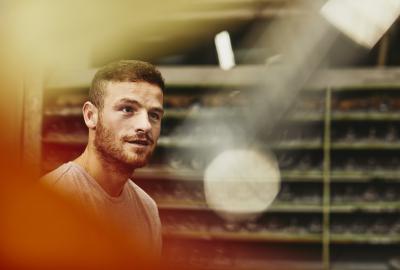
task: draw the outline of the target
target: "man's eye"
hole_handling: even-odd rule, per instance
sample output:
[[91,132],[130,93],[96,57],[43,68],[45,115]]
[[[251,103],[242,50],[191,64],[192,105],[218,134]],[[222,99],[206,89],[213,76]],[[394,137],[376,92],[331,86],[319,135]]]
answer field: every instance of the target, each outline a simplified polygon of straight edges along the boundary
[[161,119],[160,115],[157,113],[149,113],[149,117],[152,119],[157,121]]
[[134,111],[132,107],[126,106],[122,108],[122,111],[125,113],[132,113]]

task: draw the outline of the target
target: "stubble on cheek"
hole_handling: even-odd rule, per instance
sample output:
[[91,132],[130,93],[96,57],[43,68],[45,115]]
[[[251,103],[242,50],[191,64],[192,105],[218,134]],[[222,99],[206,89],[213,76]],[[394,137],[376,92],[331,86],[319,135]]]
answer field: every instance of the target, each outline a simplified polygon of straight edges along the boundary
[[96,129],[94,144],[98,152],[101,153],[102,157],[106,159],[114,158],[115,159],[119,159],[119,155],[121,154],[121,149],[118,148],[118,143],[117,136],[111,132],[111,131],[104,127],[104,126],[100,120],[99,123]]
[[153,143],[150,147],[142,148],[136,147],[128,142],[132,138],[132,134],[127,134],[123,133],[123,130],[111,129],[104,124],[100,116],[97,127],[96,127],[94,144],[96,149],[101,155],[103,159],[114,163],[116,162],[125,164],[137,168],[147,165],[156,147],[160,132],[160,128],[158,128],[158,132],[154,130],[151,134]]

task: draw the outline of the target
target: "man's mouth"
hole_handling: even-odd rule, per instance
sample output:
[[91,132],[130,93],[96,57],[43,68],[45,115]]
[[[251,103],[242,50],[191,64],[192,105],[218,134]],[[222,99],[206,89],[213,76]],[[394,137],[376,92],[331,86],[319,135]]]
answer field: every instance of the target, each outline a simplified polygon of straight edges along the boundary
[[151,142],[148,140],[131,140],[133,141],[128,141],[128,143],[139,145],[143,146],[147,146],[151,145]]

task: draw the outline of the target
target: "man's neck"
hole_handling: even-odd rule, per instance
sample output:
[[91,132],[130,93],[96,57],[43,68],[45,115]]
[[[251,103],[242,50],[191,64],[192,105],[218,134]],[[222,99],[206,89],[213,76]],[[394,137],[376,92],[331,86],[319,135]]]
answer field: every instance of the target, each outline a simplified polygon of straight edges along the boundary
[[115,162],[108,162],[99,156],[100,154],[95,151],[95,149],[90,149],[89,145],[82,154],[76,159],[74,161],[84,168],[88,174],[92,176],[95,180],[103,189],[106,193],[113,197],[118,197],[122,193],[124,186],[133,172],[132,168],[128,168]]

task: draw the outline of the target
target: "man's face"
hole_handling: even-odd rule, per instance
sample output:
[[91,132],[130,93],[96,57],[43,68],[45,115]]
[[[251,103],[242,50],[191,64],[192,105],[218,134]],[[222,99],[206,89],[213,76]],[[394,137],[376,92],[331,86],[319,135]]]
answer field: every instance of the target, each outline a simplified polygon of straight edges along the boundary
[[103,108],[99,113],[99,119],[96,127],[94,143],[97,150],[101,153],[103,158],[115,162],[120,162],[134,168],[139,168],[146,165],[156,145],[160,133],[161,123],[161,119],[163,115],[163,94],[161,89],[156,85],[142,81],[137,82],[108,82],[106,88]]

